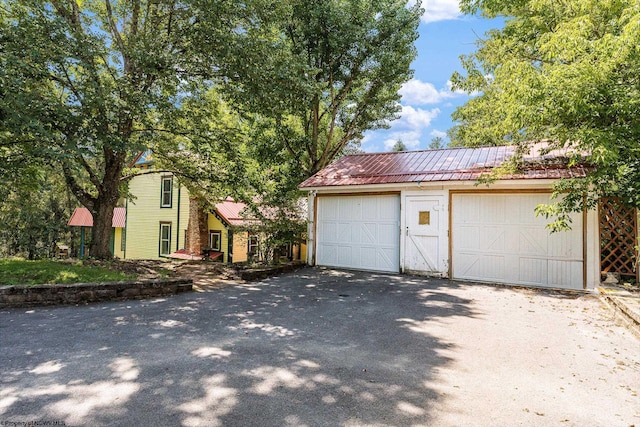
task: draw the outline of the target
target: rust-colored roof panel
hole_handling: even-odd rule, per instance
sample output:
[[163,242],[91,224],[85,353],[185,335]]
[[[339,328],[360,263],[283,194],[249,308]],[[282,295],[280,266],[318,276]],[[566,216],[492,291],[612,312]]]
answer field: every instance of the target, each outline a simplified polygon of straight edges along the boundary
[[[75,208],[74,212],[68,222],[68,226],[74,226],[93,227],[93,218],[91,212],[86,208]],[[116,207],[114,211],[112,222],[112,227],[117,228],[124,228],[126,225],[126,208]]]
[[[462,181],[477,180],[482,174],[490,172],[492,168],[497,167],[514,154],[515,148],[511,146],[463,148],[401,152],[359,154],[344,156],[317,173],[301,184],[299,188],[308,188],[330,186],[343,186],[388,183],[403,183],[437,181]],[[584,177],[587,171],[583,166],[568,168],[564,166],[550,163],[545,168],[544,163],[531,161],[544,159],[536,153],[524,157],[531,164],[520,173],[503,177],[503,179],[550,179]],[[554,154],[545,154],[544,161],[554,158]]]
[[221,215],[229,224],[234,226],[241,225],[245,224],[246,220],[242,215],[242,213],[246,207],[245,203],[237,202],[230,198],[228,198],[220,202],[215,205],[215,208],[219,215]]

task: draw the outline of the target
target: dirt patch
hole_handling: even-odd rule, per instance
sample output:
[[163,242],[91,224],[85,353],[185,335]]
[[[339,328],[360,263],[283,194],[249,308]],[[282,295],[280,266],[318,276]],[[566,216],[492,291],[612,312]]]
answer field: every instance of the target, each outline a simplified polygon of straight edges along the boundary
[[112,260],[108,261],[90,260],[85,260],[82,264],[89,266],[99,266],[107,269],[119,271],[130,274],[135,274],[138,280],[169,278],[173,278],[181,276],[175,271],[179,265],[170,261],[160,260]]
[[193,289],[197,291],[202,291],[210,289],[218,289],[234,285],[243,282],[239,277],[237,268],[219,263],[200,262],[198,263],[183,263],[176,266],[175,273],[180,277],[193,279]]
[[185,278],[193,280],[193,290],[199,290],[216,289],[230,286],[247,281],[256,280],[280,274],[304,266],[300,263],[283,264],[275,266],[252,266],[241,264],[224,264],[216,262],[204,262],[157,260],[113,260],[109,261],[87,260],[84,264],[98,266],[131,274],[135,274],[139,280],[171,278]]

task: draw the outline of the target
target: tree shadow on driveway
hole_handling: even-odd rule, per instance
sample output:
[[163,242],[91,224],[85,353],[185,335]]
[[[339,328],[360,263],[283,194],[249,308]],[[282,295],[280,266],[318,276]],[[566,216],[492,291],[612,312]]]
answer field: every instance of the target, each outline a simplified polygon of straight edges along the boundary
[[0,382],[0,420],[63,420],[68,425],[248,426],[428,425],[435,420],[448,393],[435,385],[439,372],[448,369],[457,350],[455,341],[433,333],[433,324],[444,328],[458,317],[471,319],[484,316],[472,299],[463,297],[456,282],[416,277],[327,270],[313,268],[254,283],[205,292],[178,295],[174,297],[70,307],[4,310],[0,315],[2,378]]
[[420,323],[427,318],[474,315],[466,300],[440,293],[427,294],[431,281],[390,275],[310,269],[293,274],[209,292],[187,294],[165,299],[121,302],[77,307],[40,308],[2,311],[2,364],[4,372],[0,390],[0,420],[36,419],[63,420],[69,425],[327,425],[391,425],[428,424],[431,409],[440,396],[428,386],[434,371],[448,363],[448,358],[440,353],[451,345],[420,330]]

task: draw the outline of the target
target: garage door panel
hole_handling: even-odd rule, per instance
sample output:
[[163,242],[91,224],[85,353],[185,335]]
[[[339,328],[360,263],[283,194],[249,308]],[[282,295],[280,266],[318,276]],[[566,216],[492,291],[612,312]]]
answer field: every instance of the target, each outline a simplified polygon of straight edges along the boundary
[[319,243],[318,248],[318,254],[322,254],[322,258],[324,263],[328,265],[336,265],[337,261],[337,246],[332,244],[327,244]]
[[456,260],[459,264],[460,269],[456,269],[464,278],[481,281],[494,280],[504,275],[505,256],[489,255],[484,255],[479,257],[475,254],[466,254],[462,253]]
[[323,218],[324,221],[338,220],[339,216],[339,208],[337,202],[333,200],[328,199],[323,203],[319,207],[318,212],[319,216]]
[[489,277],[494,280],[500,277],[504,276],[505,267],[505,257],[500,255],[485,255],[481,260],[481,261],[478,265],[480,273],[477,278],[479,281],[481,277]]
[[546,259],[537,258],[519,257],[519,266],[517,282],[523,284],[535,285],[536,284],[545,282],[548,275],[548,263]]
[[506,248],[505,247],[505,235],[504,231],[499,229],[495,227],[479,227],[480,231],[481,237],[476,248],[478,250],[483,250],[482,245],[486,252],[504,252]]
[[[318,239],[316,261],[318,265],[395,272],[399,271],[399,196],[351,196],[341,197],[337,196],[325,197],[320,196],[318,200],[319,207],[317,235]],[[326,212],[332,208],[332,212]]]
[[583,283],[582,279],[583,271],[583,267],[582,262],[577,261],[573,262],[558,261],[550,260],[549,263],[549,278],[550,286],[568,288],[578,290],[583,289]]
[[583,256],[582,239],[581,233],[577,233],[572,231],[573,232],[561,232],[550,235],[548,239],[549,247],[549,254],[554,257],[564,257],[572,259],[581,260]]
[[393,224],[378,224],[378,233],[377,240],[380,245],[383,245],[394,249],[398,247],[399,234],[399,225]]
[[353,235],[352,231],[353,231],[351,224],[349,223],[340,222],[338,225],[338,234],[334,237],[336,242],[343,243],[349,243],[353,240]]
[[327,221],[325,224],[325,228],[324,228],[323,232],[326,237],[328,241],[332,241],[333,242],[337,241],[338,231],[338,224],[334,222]]
[[362,214],[362,220],[371,220],[384,219],[384,218],[379,211],[379,204],[377,198],[362,198],[362,209],[361,207]]
[[[549,194],[543,193],[522,194],[489,194],[475,195],[455,194],[452,198],[452,274],[454,278],[501,282],[506,283],[581,289],[583,281],[583,250],[582,215],[573,216],[573,230],[551,234],[546,227],[546,219],[535,216],[535,206],[549,202]],[[496,222],[497,217],[504,218],[503,222]]]
[[545,256],[548,252],[548,233],[538,228],[525,228],[515,231],[519,232],[518,247],[513,249],[517,252],[523,254]]
[[383,221],[396,222],[396,224],[399,220],[399,197],[395,197],[392,199],[397,199],[392,203],[384,202],[381,200],[378,201],[377,209],[379,213],[379,219]]
[[361,232],[360,234],[360,238],[355,241],[365,244],[375,244],[378,240],[378,227],[376,223],[364,223],[360,228]]
[[496,223],[501,224],[509,222],[510,218],[505,217],[505,210],[506,208],[504,200],[499,200],[494,204],[488,204],[482,203],[482,199],[479,195],[478,202],[480,207],[479,212],[479,218],[487,219],[490,224],[494,224]]
[[351,221],[356,219],[360,219],[362,211],[356,202],[357,198],[349,197],[338,205],[339,218],[343,221]]
[[354,249],[350,246],[337,246],[337,256],[336,265],[340,266],[347,265],[351,263],[354,256]]
[[463,240],[460,240],[458,247],[460,251],[469,250],[475,250],[479,249],[480,245],[480,228],[473,226],[460,226],[458,231],[467,237]]

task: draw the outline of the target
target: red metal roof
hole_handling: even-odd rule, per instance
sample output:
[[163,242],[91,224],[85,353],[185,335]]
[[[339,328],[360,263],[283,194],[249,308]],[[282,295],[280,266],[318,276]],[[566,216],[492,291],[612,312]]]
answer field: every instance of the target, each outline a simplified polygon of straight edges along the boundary
[[242,216],[242,211],[246,208],[246,204],[239,202],[235,202],[232,198],[228,198],[220,202],[215,205],[215,209],[220,216],[229,224],[233,226],[244,225],[247,223],[247,219]]
[[[463,181],[476,180],[501,164],[515,153],[515,148],[511,146],[499,146],[497,147],[467,148],[457,148],[434,150],[358,154],[344,156],[320,171],[302,183],[299,188],[337,186],[444,181]],[[519,173],[503,177],[501,179],[551,179],[581,177],[586,176],[586,169],[581,166],[570,168],[560,165],[545,164],[541,160],[547,160],[561,155],[548,154],[541,157],[536,150],[536,155],[525,156],[529,166]]]
[[[73,213],[68,223],[68,226],[76,226],[93,227],[93,220],[92,215],[87,208],[76,208]],[[112,221],[112,227],[116,228],[124,228],[126,224],[126,208],[114,207],[114,213]]]

